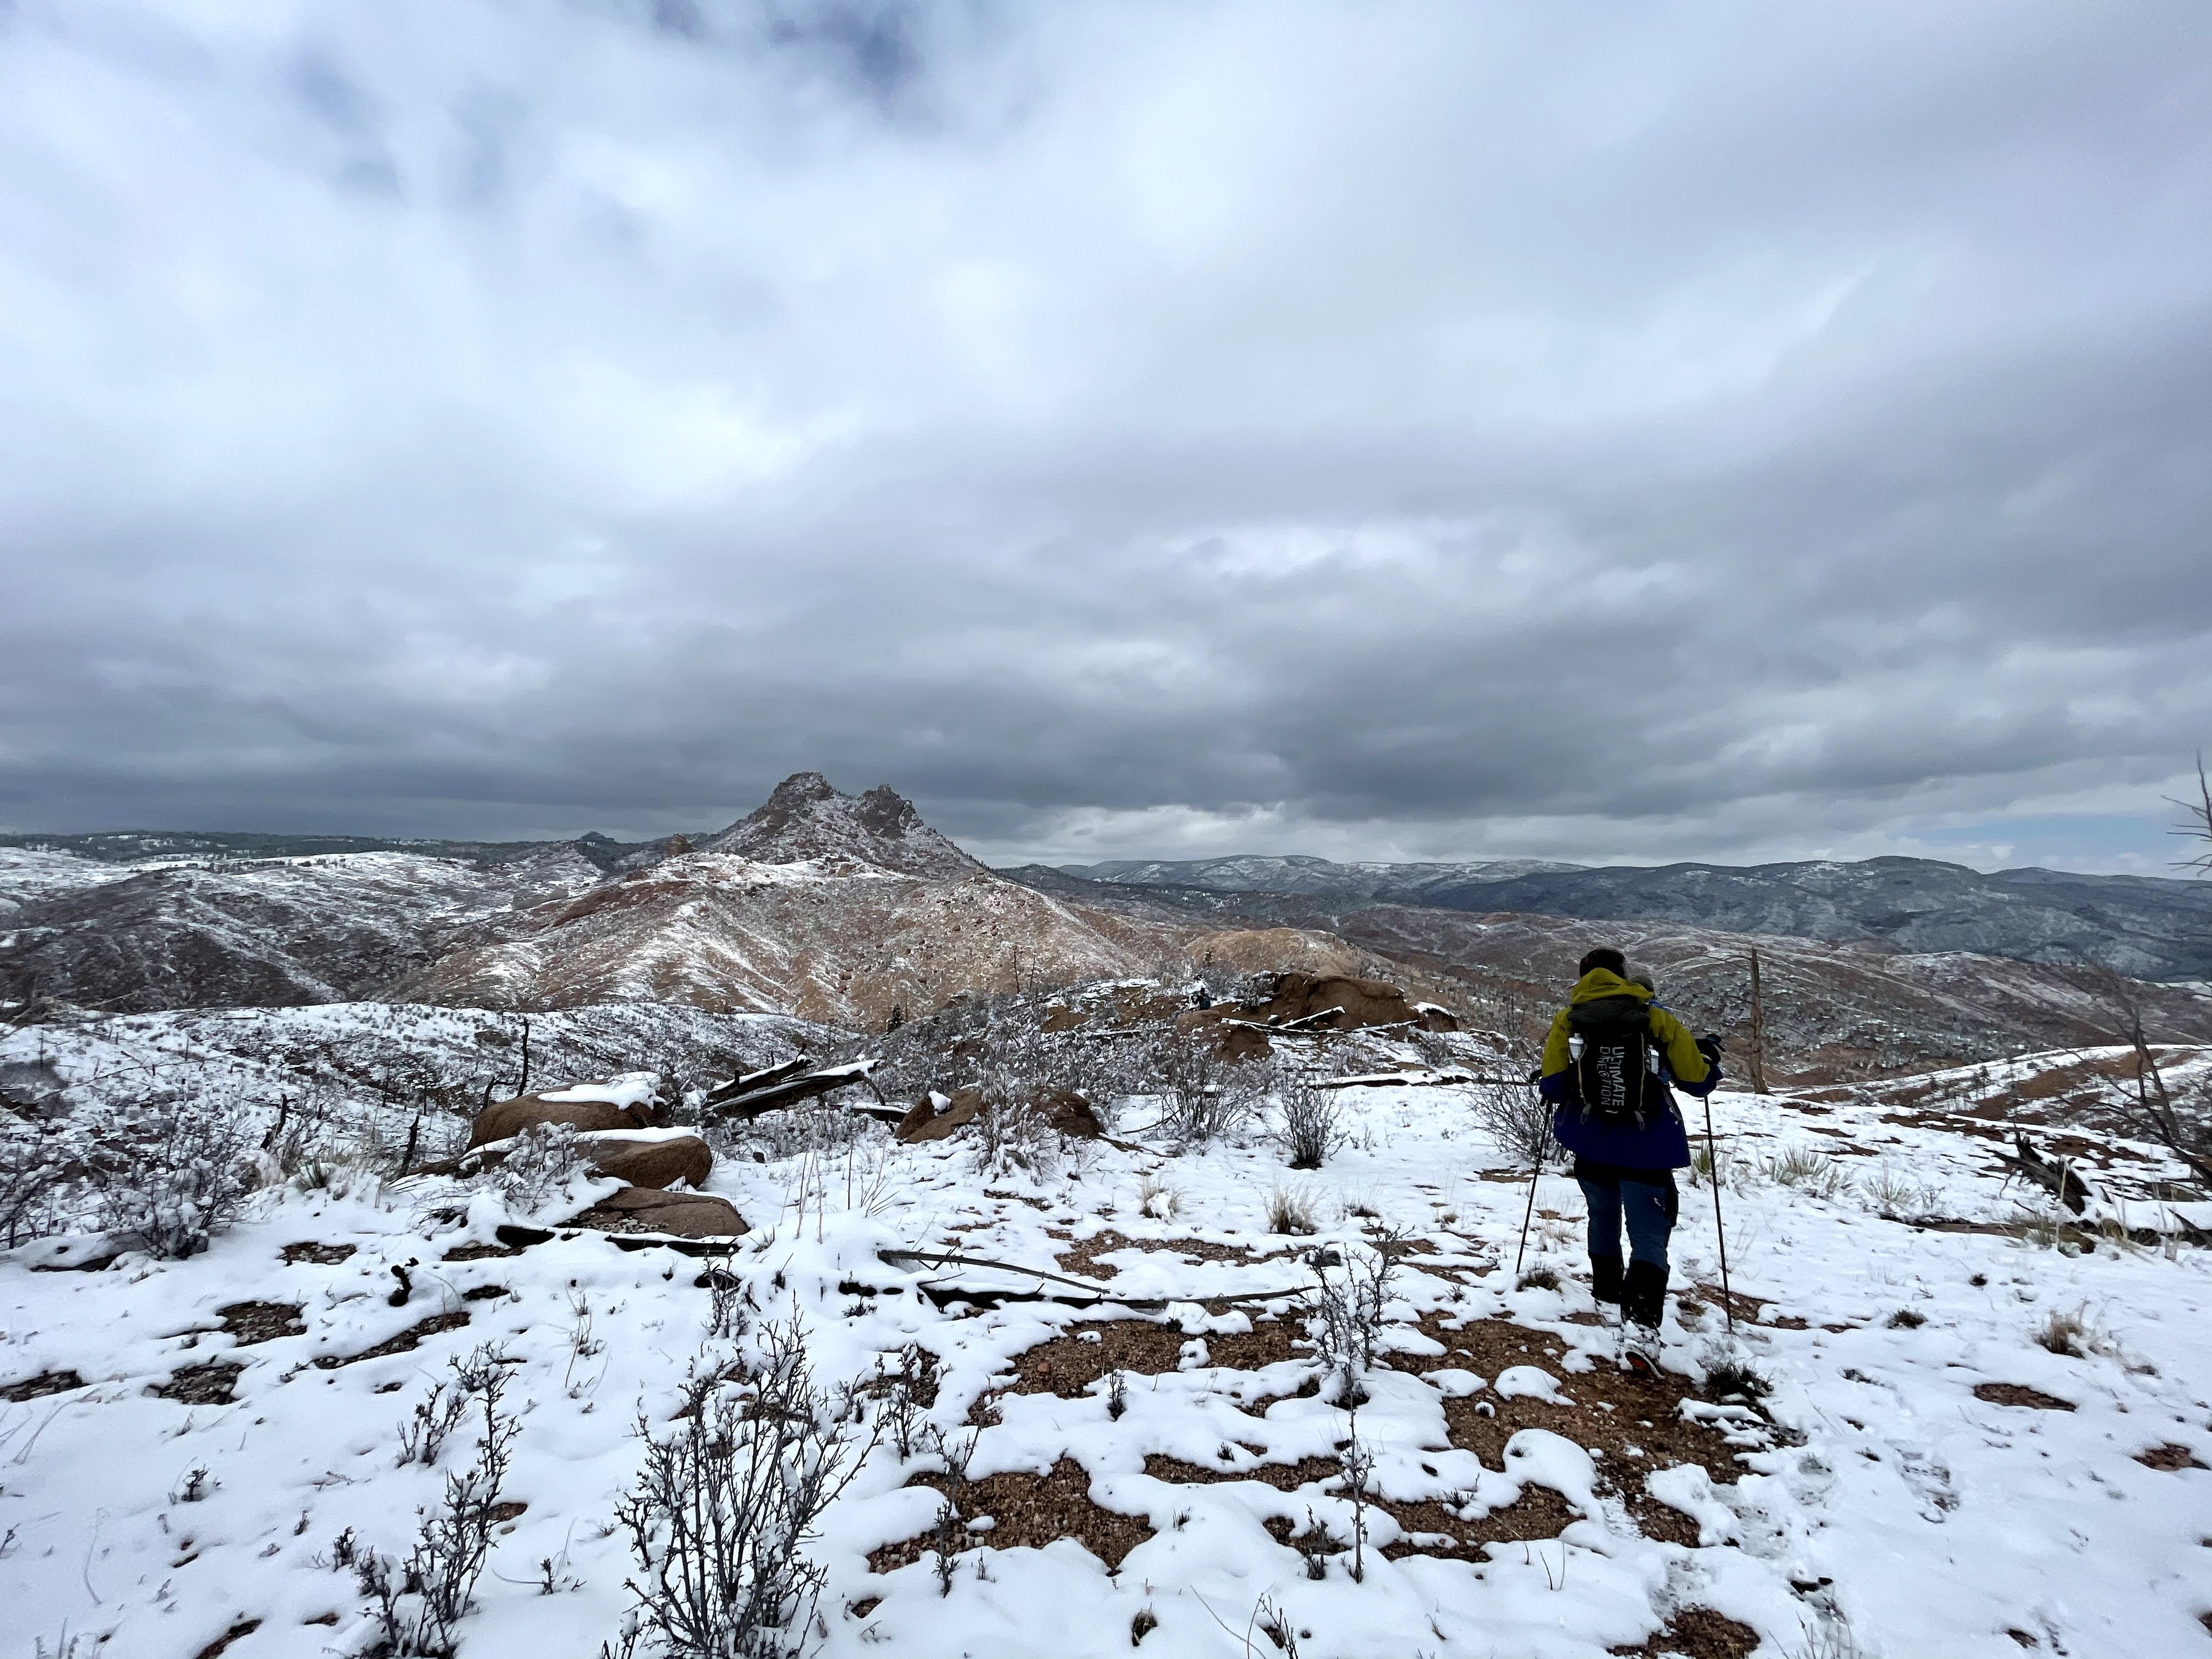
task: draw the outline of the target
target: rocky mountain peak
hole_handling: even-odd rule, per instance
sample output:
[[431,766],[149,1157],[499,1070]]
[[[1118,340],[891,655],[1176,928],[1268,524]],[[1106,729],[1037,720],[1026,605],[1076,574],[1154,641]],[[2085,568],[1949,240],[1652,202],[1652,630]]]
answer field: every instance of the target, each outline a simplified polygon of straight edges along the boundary
[[821,773],[796,773],[777,786],[762,806],[708,843],[708,851],[733,854],[763,863],[785,863],[842,855],[896,872],[933,879],[960,879],[984,872],[986,867],[925,823],[910,802],[884,784],[855,797],[838,792]]

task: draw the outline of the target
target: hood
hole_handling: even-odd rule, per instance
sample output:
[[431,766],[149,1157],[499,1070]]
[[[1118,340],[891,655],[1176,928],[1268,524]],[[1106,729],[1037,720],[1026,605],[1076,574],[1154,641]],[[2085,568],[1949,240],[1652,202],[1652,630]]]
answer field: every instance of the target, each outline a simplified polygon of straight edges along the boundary
[[1572,1003],[1581,1004],[1608,998],[1628,996],[1647,1004],[1653,1000],[1654,992],[1602,968],[1593,969],[1581,977],[1570,997]]

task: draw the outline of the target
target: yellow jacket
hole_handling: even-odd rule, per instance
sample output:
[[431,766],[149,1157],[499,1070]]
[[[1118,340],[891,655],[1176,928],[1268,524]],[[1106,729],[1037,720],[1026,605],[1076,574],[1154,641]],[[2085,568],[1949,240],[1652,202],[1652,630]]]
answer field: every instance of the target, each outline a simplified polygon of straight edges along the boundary
[[[1667,1009],[1652,1006],[1648,1016],[1651,1036],[1661,1046],[1672,1077],[1686,1085],[1703,1084],[1711,1070],[1692,1033]],[[1654,993],[1600,967],[1583,975],[1571,992],[1571,1004],[1582,1004],[1611,997],[1631,996],[1649,1005]],[[1542,1072],[1547,1078],[1565,1072],[1570,1066],[1568,1012],[1564,1008],[1554,1017],[1543,1050]]]

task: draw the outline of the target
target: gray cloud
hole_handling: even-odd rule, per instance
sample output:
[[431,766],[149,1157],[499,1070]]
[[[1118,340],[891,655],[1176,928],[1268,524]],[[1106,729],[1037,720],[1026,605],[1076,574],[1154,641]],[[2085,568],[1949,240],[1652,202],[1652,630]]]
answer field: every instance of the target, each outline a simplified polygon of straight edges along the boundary
[[543,834],[725,822],[798,767],[896,787],[996,856],[1238,850],[1656,858],[1894,850],[2156,867],[2176,769],[2211,728],[2212,23],[2197,6],[1877,5],[1832,14],[1743,6],[581,4],[262,8],[227,23],[184,6],[22,3],[0,21],[0,822]]

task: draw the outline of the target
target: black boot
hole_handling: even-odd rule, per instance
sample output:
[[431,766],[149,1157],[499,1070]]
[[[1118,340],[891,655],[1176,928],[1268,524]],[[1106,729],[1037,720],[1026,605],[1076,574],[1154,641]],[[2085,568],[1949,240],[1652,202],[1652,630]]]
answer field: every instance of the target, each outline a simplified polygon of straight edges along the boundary
[[1593,1300],[1601,1304],[1620,1304],[1623,1296],[1623,1260],[1619,1255],[1595,1255],[1590,1258]]
[[1663,1318],[1665,1294],[1668,1280],[1668,1267],[1644,1260],[1632,1260],[1628,1264],[1623,1283],[1622,1303],[1626,1322],[1656,1331]]

